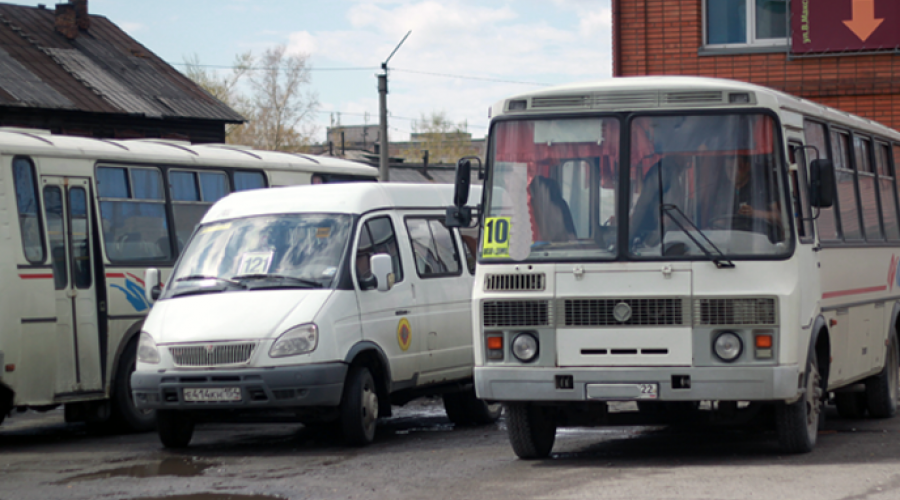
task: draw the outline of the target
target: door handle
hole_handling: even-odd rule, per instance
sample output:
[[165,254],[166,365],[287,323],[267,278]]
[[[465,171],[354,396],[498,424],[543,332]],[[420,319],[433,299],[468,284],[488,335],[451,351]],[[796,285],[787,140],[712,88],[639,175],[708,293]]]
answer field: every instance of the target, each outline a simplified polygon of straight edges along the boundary
[[396,316],[401,316],[408,315],[410,311],[406,310],[398,310],[394,312]]

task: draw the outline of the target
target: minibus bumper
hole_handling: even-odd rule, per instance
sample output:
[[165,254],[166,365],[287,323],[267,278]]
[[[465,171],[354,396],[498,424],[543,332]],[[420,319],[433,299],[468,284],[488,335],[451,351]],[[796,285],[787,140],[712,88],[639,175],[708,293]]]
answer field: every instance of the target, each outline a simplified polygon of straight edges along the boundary
[[[131,375],[132,391],[136,407],[140,409],[203,410],[229,409],[280,408],[322,406],[336,406],[340,404],[344,382],[348,368],[347,363],[331,363],[265,368],[254,368],[223,370],[202,370],[154,372],[136,372]],[[240,401],[188,401],[185,397],[185,389],[232,389],[232,394],[236,387],[240,392]]]
[[717,367],[591,368],[475,367],[475,384],[478,397],[485,400],[531,402],[621,401],[643,399],[643,397],[617,397],[616,394],[628,393],[629,388],[643,384],[656,384],[657,390],[656,401],[701,401],[712,400],[735,401],[794,401],[800,396],[800,368],[796,365],[759,367]]

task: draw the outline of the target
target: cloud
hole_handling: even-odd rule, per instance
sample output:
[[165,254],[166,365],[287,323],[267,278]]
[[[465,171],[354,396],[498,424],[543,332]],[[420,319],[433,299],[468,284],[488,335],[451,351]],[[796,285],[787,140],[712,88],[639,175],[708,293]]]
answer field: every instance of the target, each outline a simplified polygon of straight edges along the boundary
[[140,32],[146,28],[142,23],[125,21],[115,23],[124,31],[130,35],[133,35]]

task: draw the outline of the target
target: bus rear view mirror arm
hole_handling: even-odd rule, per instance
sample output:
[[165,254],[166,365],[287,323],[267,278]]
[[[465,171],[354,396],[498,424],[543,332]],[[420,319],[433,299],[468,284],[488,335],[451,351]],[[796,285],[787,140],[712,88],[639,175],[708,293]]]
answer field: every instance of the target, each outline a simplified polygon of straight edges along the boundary
[[391,256],[387,254],[377,254],[370,257],[370,268],[374,277],[375,277],[377,290],[382,292],[390,290],[393,286],[394,282],[393,266]]
[[160,297],[162,286],[160,275],[160,270],[157,268],[147,268],[144,273],[145,289],[145,294],[148,301],[152,304]]

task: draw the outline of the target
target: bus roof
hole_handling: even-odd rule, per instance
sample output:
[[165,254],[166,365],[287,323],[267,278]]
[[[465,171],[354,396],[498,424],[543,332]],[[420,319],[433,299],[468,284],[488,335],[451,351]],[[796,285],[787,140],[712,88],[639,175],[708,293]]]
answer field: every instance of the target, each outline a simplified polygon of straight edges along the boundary
[[[357,183],[345,183],[295,186],[264,190],[254,190],[232,193],[214,204],[203,218],[202,223],[259,215],[309,212],[361,214],[372,210],[397,207],[407,208],[438,209],[452,205],[454,185],[445,184],[380,183],[361,182]],[[481,186],[472,186],[469,199],[470,206],[480,200]]]
[[[880,123],[773,89],[745,82],[725,79],[687,76],[649,76],[645,77],[618,77],[597,81],[566,84],[518,94],[497,102],[491,109],[491,117],[507,115],[528,115],[542,113],[603,112],[689,109],[735,109],[761,106],[795,113],[843,124],[900,141],[900,133]],[[749,102],[730,102],[732,94],[749,94]],[[512,110],[508,104],[513,101],[526,101],[524,109]]]
[[246,168],[256,167],[274,170],[302,171],[377,177],[378,168],[356,162],[331,157],[274,151],[266,151],[225,144],[191,144],[185,141],[158,139],[128,139],[122,140],[89,138],[52,134],[44,130],[0,127],[0,155],[18,155],[94,159],[99,161],[179,165],[184,166],[208,166]]

